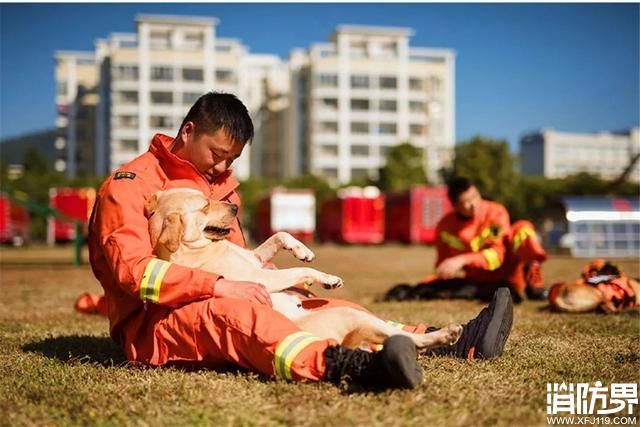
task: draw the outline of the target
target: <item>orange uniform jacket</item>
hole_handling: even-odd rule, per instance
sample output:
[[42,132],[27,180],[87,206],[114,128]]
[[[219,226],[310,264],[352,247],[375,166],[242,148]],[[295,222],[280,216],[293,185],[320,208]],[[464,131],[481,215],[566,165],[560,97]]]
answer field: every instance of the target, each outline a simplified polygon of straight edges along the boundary
[[[90,221],[89,238],[90,261],[94,274],[104,288],[107,303],[111,336],[124,350],[130,360],[139,360],[139,349],[153,347],[154,325],[173,308],[212,297],[215,282],[220,276],[200,270],[188,268],[163,261],[153,256],[144,206],[147,199],[158,190],[179,187],[197,188],[213,199],[241,204],[236,190],[238,183],[229,170],[211,185],[192,165],[169,152],[168,147],[174,138],[158,134],[153,139],[149,151],[122,167],[106,180],[99,192]],[[227,239],[242,246],[246,245],[237,218]],[[155,360],[145,360],[151,364]]]
[[483,199],[478,206],[478,210],[472,219],[466,220],[461,219],[454,211],[449,212],[439,222],[436,228],[437,267],[444,259],[459,255],[463,255],[467,262],[465,269],[466,277],[476,280],[491,280],[494,272],[502,267],[505,261],[507,240],[510,235],[510,222],[508,213],[502,205]]

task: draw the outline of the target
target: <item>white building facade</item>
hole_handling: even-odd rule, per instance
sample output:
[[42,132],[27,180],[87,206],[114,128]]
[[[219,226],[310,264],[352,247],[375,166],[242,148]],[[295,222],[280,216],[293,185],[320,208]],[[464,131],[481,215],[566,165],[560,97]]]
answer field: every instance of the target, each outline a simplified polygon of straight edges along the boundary
[[[136,19],[136,33],[117,33],[96,41],[95,52],[60,53],[57,57],[56,76],[58,87],[59,121],[67,160],[61,167],[71,176],[87,174],[106,175],[146,151],[154,133],[176,134],[186,112],[199,96],[211,90],[236,94],[245,104],[254,122],[255,130],[254,144],[234,163],[234,173],[242,181],[251,175],[280,180],[309,172],[325,178],[335,185],[365,178],[376,178],[390,147],[407,142],[423,149],[425,169],[431,182],[438,181],[438,170],[450,164],[455,138],[455,54],[452,50],[409,47],[410,28],[339,26],[329,43],[314,44],[307,50],[293,50],[288,63],[271,54],[252,54],[240,40],[217,38],[216,18],[160,15],[139,15]],[[81,123],[72,113],[87,103],[92,107],[94,120]],[[79,144],[78,133],[82,126],[90,126],[88,143]],[[92,96],[77,97],[79,84],[93,87]],[[79,147],[92,146],[91,151],[79,156],[73,154]]]
[[[526,135],[521,139],[520,144],[521,171],[523,175],[534,175],[550,178],[561,178],[581,172],[587,172],[599,175],[605,179],[614,179],[619,177],[630,163],[631,159],[640,152],[640,128],[634,128],[628,131],[620,132],[577,133],[562,132],[553,130],[544,130]],[[637,163],[627,178],[634,182],[640,182],[640,167]]]
[[[76,52],[77,58],[94,57],[94,71],[97,88],[97,118],[95,125],[95,155],[92,159],[96,175],[106,175],[146,151],[154,134],[163,133],[174,136],[190,106],[204,93],[212,90],[235,94],[244,102],[256,124],[256,135],[260,135],[260,121],[256,119],[264,102],[263,80],[268,79],[278,85],[278,71],[285,66],[276,55],[252,55],[238,39],[218,39],[215,33],[217,22],[216,18],[155,15],[139,15],[136,20],[136,34],[111,34],[108,38],[97,40],[95,53]],[[244,180],[250,175],[251,153],[249,148],[234,164],[235,175]],[[56,67],[56,78],[59,83],[70,79],[68,67],[62,68],[60,64]],[[67,128],[73,128],[68,133],[73,135],[77,125],[70,119]],[[67,174],[74,177],[78,169],[67,168]],[[288,76],[280,76],[280,81],[288,85]],[[71,151],[74,145],[67,144]],[[70,89],[68,97],[73,95]]]
[[286,149],[287,175],[294,176],[305,171],[325,177],[335,185],[365,178],[377,178],[380,167],[384,166],[386,154],[391,147],[406,142],[423,149],[425,171],[432,182],[438,180],[438,170],[451,162],[455,137],[455,55],[452,50],[442,49],[412,48],[408,45],[412,30],[407,28],[342,26],[336,30],[329,43],[312,45],[308,50],[294,50],[290,57],[291,89],[289,122],[291,126]]

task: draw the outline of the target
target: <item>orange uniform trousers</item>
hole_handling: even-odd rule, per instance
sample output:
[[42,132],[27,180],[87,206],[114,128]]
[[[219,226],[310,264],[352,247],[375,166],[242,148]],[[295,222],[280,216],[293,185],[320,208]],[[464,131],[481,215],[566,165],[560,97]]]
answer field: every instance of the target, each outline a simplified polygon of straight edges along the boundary
[[[136,346],[140,349],[148,350],[150,354],[140,352],[130,359],[157,366],[165,365],[198,368],[225,369],[238,366],[267,375],[292,380],[303,380],[320,381],[324,377],[325,367],[324,352],[328,346],[340,344],[333,339],[320,339],[300,330],[292,321],[270,307],[244,300],[221,298],[211,298],[206,300],[191,303],[168,312],[167,316],[154,325],[152,345]],[[365,311],[363,307],[345,300],[301,297],[304,309],[321,310],[329,307],[346,306]],[[424,333],[428,328],[424,325],[406,325],[389,321],[395,326],[411,332]]]

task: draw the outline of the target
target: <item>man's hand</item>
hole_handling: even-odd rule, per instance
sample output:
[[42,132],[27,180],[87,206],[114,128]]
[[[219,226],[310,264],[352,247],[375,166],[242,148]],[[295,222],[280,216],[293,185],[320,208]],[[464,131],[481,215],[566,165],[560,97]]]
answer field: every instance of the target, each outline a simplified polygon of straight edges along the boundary
[[223,278],[216,280],[214,288],[214,297],[221,298],[229,298],[244,299],[266,305],[272,306],[272,302],[269,294],[264,285],[253,282],[228,280]]
[[463,268],[465,265],[464,257],[460,256],[456,256],[454,257],[448,258],[441,262],[436,269],[436,273],[438,277],[445,280],[450,279],[464,277],[464,272]]

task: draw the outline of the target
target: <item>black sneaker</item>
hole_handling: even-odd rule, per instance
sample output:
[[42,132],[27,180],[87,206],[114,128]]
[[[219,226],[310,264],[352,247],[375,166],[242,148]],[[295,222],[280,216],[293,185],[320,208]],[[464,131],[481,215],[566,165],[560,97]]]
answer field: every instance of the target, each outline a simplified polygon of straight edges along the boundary
[[449,347],[442,347],[431,351],[430,354],[441,355],[454,355],[461,358],[472,359],[491,359],[501,355],[510,332],[513,320],[513,304],[511,294],[508,288],[502,287],[496,290],[490,304],[481,310],[477,317],[469,321],[463,328],[462,334],[457,343]]
[[324,352],[326,364],[325,380],[338,385],[344,380],[348,383],[368,388],[381,389],[397,388],[404,389],[416,388],[421,383],[423,378],[422,371],[417,361],[417,351],[413,342],[407,336],[395,335],[386,339],[383,344],[383,349],[377,352],[370,352],[358,349],[352,350],[339,345],[328,347]]

